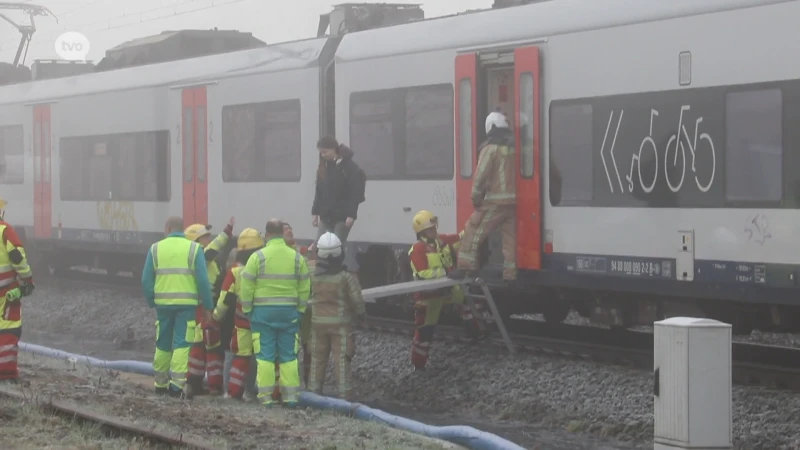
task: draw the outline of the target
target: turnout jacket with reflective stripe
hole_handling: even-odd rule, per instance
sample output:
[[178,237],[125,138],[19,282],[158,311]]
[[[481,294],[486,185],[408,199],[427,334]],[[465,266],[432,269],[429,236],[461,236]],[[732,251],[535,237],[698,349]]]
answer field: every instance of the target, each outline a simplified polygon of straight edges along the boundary
[[185,238],[184,234],[179,232],[171,234],[164,239],[152,245],[148,253],[142,275],[142,286],[145,297],[151,307],[168,308],[183,308],[201,305],[210,311],[214,306],[204,253],[200,245]]
[[281,238],[273,238],[268,241],[266,246],[251,255],[241,275],[241,283],[239,295],[243,313],[249,315],[254,307],[271,306],[295,306],[300,313],[305,312],[309,298],[311,281],[305,258],[297,251],[286,244],[285,240]]
[[4,221],[0,221],[0,238],[2,241],[0,248],[0,294],[4,294],[11,289],[19,287],[18,279],[28,282],[32,282],[32,272],[27,260],[26,254],[21,241],[14,229]]
[[[434,241],[420,239],[413,245],[409,251],[410,266],[415,280],[431,280],[445,277],[455,266],[455,256],[460,247],[461,239],[463,235],[463,231],[459,234],[439,234]],[[445,288],[441,290],[416,292],[413,297],[419,300],[439,298],[443,295],[449,295],[450,288]]]
[[312,323],[345,325],[350,324],[355,316],[365,314],[365,307],[362,295],[362,291],[357,277],[344,270],[335,274],[316,273],[312,274]]
[[507,205],[516,203],[516,189],[515,152],[512,146],[487,143],[480,152],[477,168],[474,179],[471,197],[473,202],[485,205]]

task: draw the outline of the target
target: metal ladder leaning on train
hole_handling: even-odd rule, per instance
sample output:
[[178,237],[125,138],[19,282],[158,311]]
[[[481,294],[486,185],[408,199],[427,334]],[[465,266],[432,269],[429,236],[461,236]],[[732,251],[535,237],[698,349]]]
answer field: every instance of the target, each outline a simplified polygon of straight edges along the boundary
[[[234,217],[217,237],[211,239],[211,225],[194,224],[184,229],[181,217],[170,217],[165,227],[165,238],[150,247],[142,277],[143,290],[150,306],[157,309],[156,335],[157,347],[154,359],[156,393],[187,398],[202,392],[203,375],[208,374],[209,393],[239,400],[255,396],[264,406],[296,406],[300,387],[299,349],[303,348],[303,380],[306,388],[321,395],[326,367],[332,352],[339,396],[352,401],[351,361],[356,352],[352,327],[366,315],[358,277],[347,262],[344,244],[357,216],[358,205],[364,201],[365,174],[352,159],[353,151],[330,136],[318,140],[320,156],[315,199],[312,208],[313,224],[318,227],[317,239],[310,247],[297,249],[291,226],[278,219],[268,220],[264,236],[253,227],[241,231],[224,275],[214,261],[233,235]],[[457,279],[475,276],[478,249],[495,227],[502,229],[505,279],[516,278],[514,247],[514,167],[513,134],[503,113],[492,111],[486,119],[487,141],[482,145],[472,196],[475,211],[462,232],[455,234],[438,234],[438,217],[430,211],[418,211],[411,224],[417,240],[409,250],[410,268],[416,280],[431,280],[446,277]],[[486,324],[478,317],[484,312],[480,302],[468,307],[462,285],[415,293],[414,317],[416,328],[412,343],[411,362],[416,371],[425,369],[442,307],[446,304],[458,304],[467,335],[476,340],[487,336]]]

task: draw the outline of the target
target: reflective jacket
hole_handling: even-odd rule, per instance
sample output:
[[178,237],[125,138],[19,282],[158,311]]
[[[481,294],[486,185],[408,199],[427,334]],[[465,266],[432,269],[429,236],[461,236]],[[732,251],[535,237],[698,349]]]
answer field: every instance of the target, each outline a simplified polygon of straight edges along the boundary
[[152,245],[148,253],[142,276],[142,284],[145,296],[151,306],[158,307],[178,307],[182,308],[202,305],[208,310],[213,310],[213,302],[204,254],[201,250],[200,245],[185,238],[184,234],[179,232],[171,234],[164,239]]
[[310,291],[310,277],[305,260],[299,252],[288,246],[282,238],[273,238],[267,242],[266,246],[252,254],[247,262],[241,276],[241,285],[239,293],[243,314],[251,314],[253,307],[274,306],[295,306],[299,312],[303,313],[306,308]]
[[365,308],[360,285],[357,277],[344,270],[335,274],[325,274],[313,273],[312,278],[312,323],[345,325],[350,324],[355,316],[365,314]]
[[4,295],[10,290],[19,287],[19,280],[29,283],[33,282],[32,273],[21,241],[13,228],[4,221],[0,221],[0,238],[3,242],[0,246],[0,315],[0,330],[21,328],[21,306],[19,301],[7,303]]
[[507,145],[500,145],[489,143],[483,147],[480,153],[477,168],[474,179],[471,197],[474,203],[485,205],[507,205],[516,203],[516,177],[514,147]]
[[232,227],[228,226],[223,232],[218,234],[208,245],[204,250],[204,255],[206,260],[208,275],[208,277],[214,291],[216,291],[221,273],[219,266],[216,260],[217,257],[226,246],[229,240]]
[[[415,280],[426,280],[444,278],[455,266],[455,256],[460,246],[463,231],[459,234],[441,234],[432,242],[420,239],[412,246],[409,252],[410,265]],[[413,295],[417,300],[426,300],[448,296],[451,291],[450,287],[439,290],[418,292]]]

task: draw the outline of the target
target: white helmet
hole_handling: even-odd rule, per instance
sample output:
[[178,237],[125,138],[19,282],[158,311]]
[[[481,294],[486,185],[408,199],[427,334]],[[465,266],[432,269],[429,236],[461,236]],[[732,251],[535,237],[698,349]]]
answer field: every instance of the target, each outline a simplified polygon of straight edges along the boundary
[[327,232],[321,236],[316,244],[317,252],[318,257],[323,259],[339,257],[342,253],[342,244],[339,238],[333,233]]
[[509,128],[509,124],[504,114],[496,111],[489,114],[486,119],[485,124],[485,130],[487,134],[495,127],[500,128]]

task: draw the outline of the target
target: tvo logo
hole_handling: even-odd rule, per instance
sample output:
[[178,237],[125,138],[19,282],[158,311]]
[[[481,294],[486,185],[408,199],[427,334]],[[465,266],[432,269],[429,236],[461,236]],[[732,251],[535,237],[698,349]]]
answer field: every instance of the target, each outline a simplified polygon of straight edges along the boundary
[[55,42],[55,52],[61,59],[72,61],[85,61],[90,49],[90,42],[86,36],[77,32],[68,32],[59,36]]

